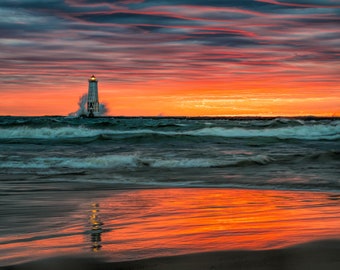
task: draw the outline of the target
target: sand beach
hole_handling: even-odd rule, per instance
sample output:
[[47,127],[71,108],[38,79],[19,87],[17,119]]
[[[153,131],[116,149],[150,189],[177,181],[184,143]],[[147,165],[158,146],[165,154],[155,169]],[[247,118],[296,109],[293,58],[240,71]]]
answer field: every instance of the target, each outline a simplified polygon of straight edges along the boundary
[[214,252],[155,258],[135,261],[117,262],[106,262],[95,259],[83,258],[68,258],[70,257],[49,259],[18,265],[14,265],[6,267],[0,267],[1,270],[41,270],[45,269],[56,270],[60,269],[69,270],[73,269],[94,270],[170,270],[174,269],[181,270],[212,270],[235,269],[272,270],[276,269],[289,270],[334,270],[339,269],[340,265],[339,253],[340,251],[340,240],[334,241],[335,240],[315,242],[283,249],[260,251],[236,251]]

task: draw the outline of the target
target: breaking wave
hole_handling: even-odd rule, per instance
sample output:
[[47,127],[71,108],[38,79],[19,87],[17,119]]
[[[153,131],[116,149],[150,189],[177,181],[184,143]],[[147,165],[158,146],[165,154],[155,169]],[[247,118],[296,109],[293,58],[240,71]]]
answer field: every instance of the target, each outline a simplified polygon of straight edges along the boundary
[[89,169],[118,168],[138,168],[142,167],[161,168],[202,168],[217,167],[236,166],[244,164],[265,164],[273,160],[269,157],[265,156],[256,156],[232,161],[230,160],[220,160],[205,158],[174,158],[170,159],[160,158],[144,158],[134,155],[104,155],[106,156],[95,157],[73,158],[35,158],[28,161],[4,161],[0,164],[0,168],[24,168],[28,169],[59,168]]
[[[86,104],[88,99],[88,95],[86,93],[79,97],[78,106],[78,110],[69,114],[69,116],[76,117],[82,116],[83,115],[87,115],[87,113]],[[103,116],[107,114],[108,113],[108,109],[105,103],[100,103],[99,106],[99,111],[98,116]]]
[[46,157],[42,158],[38,157],[27,160],[11,160],[0,156],[2,160],[0,164],[0,168],[43,169],[56,168],[85,169],[134,169],[146,167],[153,168],[176,168],[180,169],[189,168],[214,168],[237,167],[260,166],[274,164],[280,164],[285,162],[296,163],[301,163],[321,160],[326,162],[329,161],[340,161],[340,152],[332,151],[328,152],[298,156],[272,157],[268,155],[242,155],[238,156],[230,155],[220,158],[199,158],[177,157],[146,157],[136,154],[122,154],[81,157]]
[[332,126],[316,125],[314,126],[300,126],[280,128],[262,129],[253,129],[235,128],[227,129],[218,127],[210,128],[205,128],[192,132],[188,132],[189,135],[200,136],[214,136],[236,138],[268,137],[272,137],[280,139],[292,139],[313,140],[317,140],[324,139],[329,140],[340,139],[340,125]]
[[129,137],[138,136],[148,136],[152,135],[171,136],[215,137],[230,138],[250,138],[263,137],[281,139],[317,140],[335,140],[340,139],[340,124],[326,125],[319,124],[317,125],[308,125],[294,126],[275,128],[241,128],[207,127],[190,130],[184,130],[164,131],[157,129],[149,129],[139,128],[127,130],[109,129],[98,129],[81,126],[77,127],[55,127],[57,128],[43,127],[39,128],[23,126],[19,127],[0,128],[0,139],[50,139],[85,138],[97,136],[114,136],[116,135],[121,137],[125,135]]

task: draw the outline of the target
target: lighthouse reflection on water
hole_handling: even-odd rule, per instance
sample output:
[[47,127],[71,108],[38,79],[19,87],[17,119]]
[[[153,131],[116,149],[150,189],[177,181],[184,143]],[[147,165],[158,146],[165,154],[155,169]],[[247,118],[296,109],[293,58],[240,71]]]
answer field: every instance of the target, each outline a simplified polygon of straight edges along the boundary
[[91,233],[92,251],[99,251],[101,248],[102,247],[101,242],[101,235],[103,230],[102,229],[103,222],[101,222],[99,214],[100,210],[99,209],[99,205],[98,203],[94,203],[90,206],[92,207],[91,211],[90,220],[91,226],[92,224]]

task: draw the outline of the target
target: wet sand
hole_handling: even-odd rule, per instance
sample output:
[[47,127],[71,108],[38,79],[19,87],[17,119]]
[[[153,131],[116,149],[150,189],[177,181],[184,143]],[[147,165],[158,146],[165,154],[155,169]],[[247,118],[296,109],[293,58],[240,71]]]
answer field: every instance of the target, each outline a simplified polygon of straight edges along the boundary
[[316,269],[329,270],[333,270],[340,269],[340,240],[330,240],[326,241],[321,241],[280,249],[256,251],[228,251],[200,253],[176,256],[146,259],[134,261],[116,262],[107,262],[92,258],[76,258],[64,257],[47,259],[18,265],[14,265],[0,268],[2,270],[40,270],[45,269],[54,270],[61,269],[66,270],[70,269],[95,270],[107,270],[111,269],[128,270],[140,269],[149,270],[178,270],[235,269],[287,269],[292,270],[297,269],[301,270],[306,269],[312,270]]

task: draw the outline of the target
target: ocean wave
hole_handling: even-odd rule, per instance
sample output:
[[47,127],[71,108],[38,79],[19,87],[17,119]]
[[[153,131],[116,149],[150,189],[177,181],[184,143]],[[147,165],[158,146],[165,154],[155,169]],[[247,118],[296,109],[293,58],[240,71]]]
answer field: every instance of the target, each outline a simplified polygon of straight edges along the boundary
[[314,140],[321,140],[319,139],[331,140],[340,139],[340,125],[311,125],[309,126],[296,126],[292,127],[270,128],[253,129],[237,128],[232,128],[228,129],[219,127],[208,128],[204,128],[199,130],[187,132],[187,134],[197,136],[214,136],[236,138],[242,138],[265,137],[271,137],[281,139],[291,139]]
[[336,123],[332,125],[322,125],[324,124],[294,126],[274,128],[246,128],[234,127],[230,128],[222,127],[206,127],[189,130],[169,130],[165,131],[157,129],[143,128],[139,128],[126,130],[112,129],[98,129],[81,126],[77,127],[59,127],[55,128],[45,127],[38,128],[26,127],[20,127],[0,128],[0,139],[57,139],[84,138],[102,136],[97,139],[110,138],[106,136],[120,136],[120,138],[138,136],[148,136],[152,135],[171,136],[215,137],[230,138],[247,138],[266,137],[280,139],[320,140],[335,140],[340,139],[340,124]]
[[271,162],[275,159],[265,155],[248,156],[233,158],[228,157],[224,159],[206,158],[195,158],[175,157],[171,158],[161,157],[142,157],[138,155],[121,155],[114,155],[92,156],[80,158],[68,157],[56,157],[34,158],[27,160],[3,160],[0,165],[0,168],[17,168],[36,169],[59,168],[92,169],[115,168],[139,168],[143,167],[160,168],[206,168],[217,167],[240,166],[246,166],[254,164],[259,164],[263,165]]
[[150,168],[206,168],[243,167],[256,166],[261,166],[273,164],[281,165],[284,164],[310,164],[312,161],[317,163],[321,161],[326,163],[337,162],[340,160],[340,152],[333,150],[315,153],[311,153],[286,155],[281,156],[277,155],[273,156],[265,154],[256,154],[224,155],[217,157],[191,157],[158,155],[150,156],[145,156],[139,153],[129,154],[111,154],[94,156],[94,155],[82,157],[37,157],[29,159],[25,158],[22,159],[18,156],[8,157],[4,155],[0,155],[0,168],[42,169],[56,168],[89,169],[113,169],[117,168],[128,169],[133,169],[149,167]]
[[292,126],[296,126],[305,125],[306,123],[304,120],[300,119],[279,118],[278,118],[275,118],[275,119],[267,121],[261,121],[261,124],[259,125],[270,127],[281,127]]

